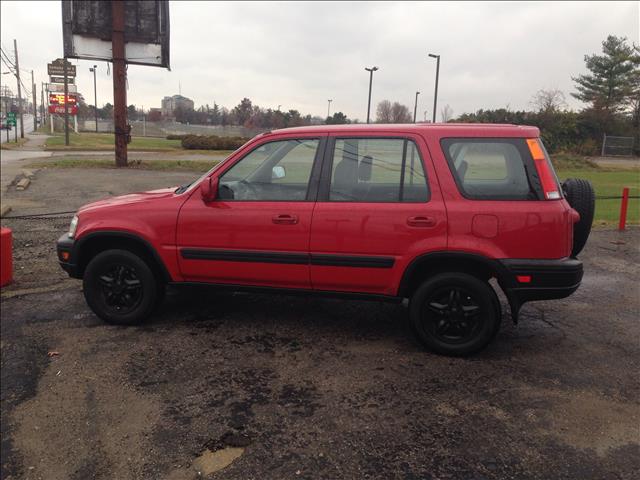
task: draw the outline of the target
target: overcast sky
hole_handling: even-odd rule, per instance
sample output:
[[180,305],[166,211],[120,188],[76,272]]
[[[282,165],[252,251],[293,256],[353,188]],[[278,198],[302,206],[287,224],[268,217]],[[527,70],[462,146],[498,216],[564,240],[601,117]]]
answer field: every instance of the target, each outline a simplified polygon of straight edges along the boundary
[[[601,42],[611,33],[640,43],[640,2],[495,3],[483,2],[457,3],[278,2],[238,3],[171,1],[170,6],[171,36],[171,71],[153,67],[129,66],[128,104],[159,107],[162,96],[176,94],[181,83],[182,94],[193,99],[197,105],[217,103],[231,108],[245,96],[264,107],[300,110],[304,114],[327,115],[327,99],[333,99],[332,111],[344,111],[351,118],[365,119],[369,77],[363,68],[375,65],[381,69],[374,74],[372,105],[383,99],[402,102],[412,109],[416,90],[420,91],[417,117],[431,116],[436,60],[427,57],[428,51],[441,55],[438,109],[448,103],[456,115],[482,108],[527,108],[533,93],[542,88],[559,88],[565,92],[571,108],[582,106],[568,95],[574,88],[570,77],[584,72],[583,55],[601,51]],[[1,47],[13,59],[13,39],[17,39],[22,74],[30,78],[29,70],[34,69],[36,82],[47,81],[45,64],[63,55],[60,2],[17,2],[1,1]],[[77,66],[79,91],[93,104],[93,78],[89,70],[94,61],[72,60]],[[112,77],[107,76],[107,62],[98,63],[98,105],[112,101]],[[15,78],[5,74],[1,78],[15,91]]]

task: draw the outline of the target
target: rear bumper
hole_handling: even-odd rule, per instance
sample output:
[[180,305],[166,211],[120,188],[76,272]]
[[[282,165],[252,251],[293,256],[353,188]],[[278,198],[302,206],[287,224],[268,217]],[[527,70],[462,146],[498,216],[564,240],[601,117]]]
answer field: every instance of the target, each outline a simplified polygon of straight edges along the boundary
[[574,258],[568,258],[557,260],[504,259],[499,261],[508,273],[508,284],[504,286],[510,301],[517,301],[518,308],[524,303],[529,301],[565,298],[575,292],[580,286],[583,274],[583,267],[582,262]]
[[80,278],[74,253],[74,247],[75,243],[73,238],[70,238],[66,232],[57,240],[57,255],[60,266],[64,270],[73,278]]

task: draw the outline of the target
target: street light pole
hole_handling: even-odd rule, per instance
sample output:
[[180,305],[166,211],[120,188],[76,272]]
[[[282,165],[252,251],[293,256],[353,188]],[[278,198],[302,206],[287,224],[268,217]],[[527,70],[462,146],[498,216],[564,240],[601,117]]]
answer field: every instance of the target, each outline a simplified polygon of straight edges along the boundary
[[437,62],[436,72],[435,89],[434,98],[433,119],[433,123],[437,122],[436,121],[437,102],[438,88],[439,73],[440,55],[433,54],[429,53],[428,55],[429,57],[436,58]]
[[330,110],[331,102],[333,101],[332,99],[328,99],[328,107],[327,118],[329,118],[330,114]]
[[367,124],[371,123],[370,122],[370,110],[371,100],[372,86],[372,82],[373,72],[377,71],[378,67],[375,66],[371,68],[365,68],[365,70],[370,72],[370,76],[369,91],[368,97],[367,118]]
[[90,72],[93,72],[94,82],[94,103],[95,123],[95,130],[97,134],[98,132],[98,125],[97,98],[96,77],[97,65],[94,65],[93,68],[89,68]]
[[416,91],[415,100],[414,110],[413,123],[416,123],[417,107],[418,99],[418,95],[421,93],[418,91]]

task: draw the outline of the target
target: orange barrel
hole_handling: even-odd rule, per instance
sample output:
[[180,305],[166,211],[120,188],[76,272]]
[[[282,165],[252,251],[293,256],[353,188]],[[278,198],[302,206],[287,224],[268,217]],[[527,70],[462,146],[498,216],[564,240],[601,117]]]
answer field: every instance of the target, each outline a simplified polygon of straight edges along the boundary
[[0,228],[0,287],[3,287],[12,282],[12,272],[13,268],[12,255],[12,231],[8,228]]

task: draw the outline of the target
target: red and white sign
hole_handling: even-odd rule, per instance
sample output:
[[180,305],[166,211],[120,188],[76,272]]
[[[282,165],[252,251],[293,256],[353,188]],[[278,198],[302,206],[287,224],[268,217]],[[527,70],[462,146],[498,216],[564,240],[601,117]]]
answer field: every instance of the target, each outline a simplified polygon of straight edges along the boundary
[[[65,111],[64,105],[50,105],[48,108],[49,113],[54,114],[64,114],[64,109]],[[78,111],[78,109],[77,105],[69,105],[68,110],[68,114],[71,115],[77,115]]]
[[[56,93],[50,93],[49,97],[49,101],[50,105],[65,105],[65,98],[64,93],[60,94]],[[68,101],[69,105],[77,105],[77,99],[76,95],[70,94],[66,97],[68,97]]]

